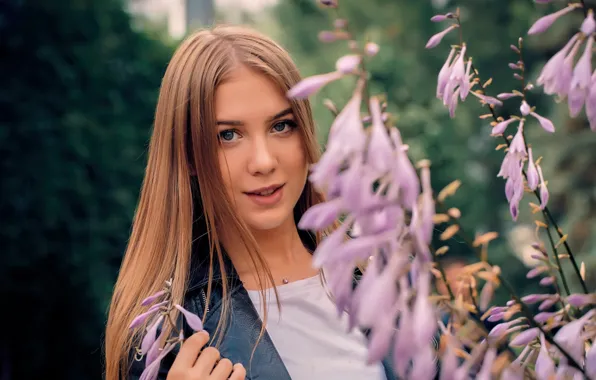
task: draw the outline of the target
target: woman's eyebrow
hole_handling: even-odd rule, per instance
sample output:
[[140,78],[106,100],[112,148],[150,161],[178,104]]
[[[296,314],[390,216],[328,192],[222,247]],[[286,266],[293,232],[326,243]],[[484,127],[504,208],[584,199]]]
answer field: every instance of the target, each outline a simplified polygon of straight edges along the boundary
[[[293,112],[292,108],[286,108],[269,118],[268,121],[271,122],[275,120],[288,115],[293,114]],[[241,121],[235,120],[219,120],[215,123],[218,125],[238,126],[242,126],[245,124]]]

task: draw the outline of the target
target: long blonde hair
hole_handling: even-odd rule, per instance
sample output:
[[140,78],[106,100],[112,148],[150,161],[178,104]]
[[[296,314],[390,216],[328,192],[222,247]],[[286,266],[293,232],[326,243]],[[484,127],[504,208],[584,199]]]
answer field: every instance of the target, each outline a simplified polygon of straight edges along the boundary
[[[209,282],[207,294],[209,300],[215,259],[219,264],[221,278],[227,279],[216,226],[224,224],[240,235],[263,282],[265,274],[269,283],[273,283],[273,278],[247,227],[235,214],[230,202],[225,200],[224,185],[217,161],[218,144],[214,111],[214,94],[217,87],[240,63],[269,77],[284,93],[300,80],[299,72],[288,53],[271,39],[247,27],[231,26],[217,26],[212,29],[195,32],[184,40],[173,55],[162,81],[148,153],[148,161],[129,240],[111,300],[105,338],[105,375],[108,380],[126,377],[130,363],[130,353],[136,343],[137,335],[128,328],[134,317],[143,312],[140,303],[142,299],[161,289],[165,281],[172,278],[172,300],[182,304],[188,286],[193,237],[201,237],[204,249],[192,253],[209,259]],[[310,106],[308,100],[289,100],[298,124],[308,162],[313,163],[318,160],[320,153]],[[322,196],[307,182],[294,211],[294,216],[297,221],[308,207],[322,201]],[[218,323],[218,331],[225,322],[228,308],[224,302],[222,317]],[[228,294],[227,281],[222,281],[224,301]],[[321,236],[308,235],[317,243]]]

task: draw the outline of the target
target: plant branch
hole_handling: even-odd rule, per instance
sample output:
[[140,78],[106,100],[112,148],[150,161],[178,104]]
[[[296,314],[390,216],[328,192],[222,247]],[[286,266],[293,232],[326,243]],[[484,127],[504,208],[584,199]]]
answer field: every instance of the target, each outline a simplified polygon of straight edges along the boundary
[[[568,254],[575,271],[577,275],[583,291],[587,295],[589,292],[585,283],[581,275],[580,269],[570,248],[566,240],[563,243],[563,244]],[[557,232],[560,239],[562,239],[564,235],[561,229],[557,224],[549,209],[546,206],[543,211],[546,216]],[[540,196],[538,192],[539,191],[534,191],[537,197],[540,202]]]
[[[552,235],[550,229],[547,222],[546,232],[553,251],[553,255],[554,255],[557,267],[565,290],[568,296],[571,294],[565,277],[561,265],[560,260],[558,256],[557,248],[552,237]],[[544,216],[545,220],[546,222],[546,216]]]
[[[570,260],[578,277],[580,283],[585,294],[588,294],[589,292],[585,283],[581,275],[579,267],[571,250],[566,240],[563,243],[566,250],[570,258]],[[544,213],[557,232],[558,233],[560,240],[564,235],[555,220],[547,206],[545,206],[543,210]],[[496,114],[494,110],[494,106],[488,105],[494,121],[498,122]],[[539,203],[542,201],[538,189],[533,191]],[[476,76],[479,82],[481,82],[478,71],[472,64],[472,69]],[[503,139],[509,148],[510,142],[503,134]],[[527,175],[524,169],[523,174],[527,180]]]
[[585,0],[580,0],[580,4],[581,3],[584,15],[584,17],[588,17],[587,16],[588,9],[585,3]]

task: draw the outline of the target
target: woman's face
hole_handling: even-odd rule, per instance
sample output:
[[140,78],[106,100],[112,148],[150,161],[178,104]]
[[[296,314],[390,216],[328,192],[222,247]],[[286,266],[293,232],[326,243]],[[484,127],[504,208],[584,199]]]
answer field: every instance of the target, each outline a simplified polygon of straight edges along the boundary
[[293,210],[305,186],[308,170],[302,139],[289,102],[275,83],[262,74],[242,66],[234,71],[227,81],[218,87],[215,94],[215,112],[220,143],[219,163],[228,196],[233,200],[236,211],[241,219],[253,230],[270,230],[281,226],[285,223],[293,223]]

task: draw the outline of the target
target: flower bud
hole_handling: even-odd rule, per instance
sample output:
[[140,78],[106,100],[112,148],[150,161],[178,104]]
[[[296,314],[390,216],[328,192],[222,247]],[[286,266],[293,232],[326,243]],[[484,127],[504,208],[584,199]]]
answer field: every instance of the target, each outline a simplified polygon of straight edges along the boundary
[[333,42],[337,40],[337,36],[334,32],[330,31],[322,31],[318,33],[318,38],[321,42],[328,43]]
[[379,47],[376,43],[370,42],[365,45],[365,51],[368,56],[375,56],[378,52],[380,48]]

